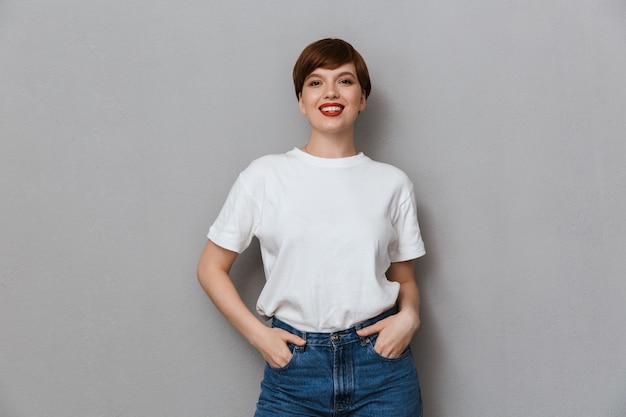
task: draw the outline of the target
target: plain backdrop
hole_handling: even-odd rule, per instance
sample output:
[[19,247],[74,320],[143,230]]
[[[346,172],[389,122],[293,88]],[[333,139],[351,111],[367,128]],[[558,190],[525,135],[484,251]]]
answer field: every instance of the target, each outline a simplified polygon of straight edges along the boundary
[[[0,417],[240,417],[253,415],[264,360],[218,313],[196,282],[195,268],[209,228],[237,174],[255,157],[305,145],[309,126],[298,110],[291,82],[292,66],[304,45],[324,37],[341,37],[352,43],[368,61],[374,91],[357,125],[357,146],[370,157],[401,167],[414,181],[427,255],[418,261],[416,278],[422,291],[422,327],[412,343],[428,417],[624,417],[626,411],[626,4],[621,0],[327,1],[69,0],[0,0]],[[232,275],[251,308],[264,280],[256,241],[237,261]]]

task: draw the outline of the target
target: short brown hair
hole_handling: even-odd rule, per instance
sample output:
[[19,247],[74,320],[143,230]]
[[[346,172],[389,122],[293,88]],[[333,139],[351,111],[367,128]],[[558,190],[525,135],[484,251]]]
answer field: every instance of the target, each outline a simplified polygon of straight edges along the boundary
[[355,66],[357,79],[367,98],[371,90],[371,83],[368,70],[365,62],[362,56],[347,42],[340,39],[326,38],[310,44],[301,53],[294,66],[293,73],[293,78],[296,96],[299,98],[303,88],[306,77],[312,73],[316,68],[334,69],[348,63],[353,63]]

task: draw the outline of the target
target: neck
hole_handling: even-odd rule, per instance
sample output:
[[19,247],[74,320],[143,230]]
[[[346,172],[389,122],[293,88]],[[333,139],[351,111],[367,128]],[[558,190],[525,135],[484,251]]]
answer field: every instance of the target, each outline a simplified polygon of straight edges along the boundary
[[300,149],[314,156],[325,158],[340,158],[353,156],[357,154],[353,135],[343,135],[333,136],[316,134],[312,132],[306,145]]

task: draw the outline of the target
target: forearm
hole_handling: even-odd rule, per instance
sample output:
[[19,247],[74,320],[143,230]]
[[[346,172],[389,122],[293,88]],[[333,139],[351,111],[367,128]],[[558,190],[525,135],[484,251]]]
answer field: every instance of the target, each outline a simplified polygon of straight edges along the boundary
[[202,287],[215,305],[236,330],[238,330],[253,346],[255,338],[265,327],[254,314],[250,311],[241,298],[227,272],[216,270],[210,271],[198,271],[198,279]]
[[399,314],[405,318],[410,325],[410,329],[414,333],[420,327],[420,317],[419,313],[420,305],[420,293],[414,275],[414,261],[408,261],[392,264],[387,273],[388,279],[400,283],[400,288],[397,303]]
[[419,313],[420,305],[420,296],[418,286],[413,278],[404,282],[400,283],[400,289],[397,302],[399,313],[397,314],[405,315],[413,325],[413,332],[417,331],[420,325],[420,317]]

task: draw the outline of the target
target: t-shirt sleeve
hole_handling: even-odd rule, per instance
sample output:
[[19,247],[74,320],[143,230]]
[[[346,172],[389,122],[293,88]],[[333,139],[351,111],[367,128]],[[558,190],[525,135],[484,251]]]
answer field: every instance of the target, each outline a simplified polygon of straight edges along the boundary
[[417,217],[416,204],[414,193],[411,191],[409,196],[398,206],[393,219],[393,225],[396,236],[389,249],[390,262],[400,262],[418,258],[425,254],[425,247],[422,239]]
[[213,242],[219,246],[238,253],[242,252],[249,246],[257,228],[260,217],[260,208],[244,184],[240,175],[237,179],[232,187],[222,208],[216,220],[210,228],[207,236]]

